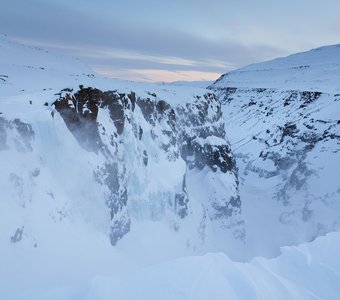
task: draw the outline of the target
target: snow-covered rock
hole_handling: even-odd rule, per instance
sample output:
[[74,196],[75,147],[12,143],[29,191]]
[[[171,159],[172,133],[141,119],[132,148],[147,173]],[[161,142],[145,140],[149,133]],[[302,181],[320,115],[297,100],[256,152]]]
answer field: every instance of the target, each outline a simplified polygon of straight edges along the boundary
[[[205,89],[134,83],[98,77],[76,60],[60,57],[42,50],[18,44],[4,36],[0,36],[0,67],[2,78],[0,85],[0,223],[1,265],[0,278],[15,276],[22,265],[24,269],[16,282],[4,280],[1,284],[0,291],[14,289],[14,285],[35,287],[41,279],[41,275],[27,280],[29,270],[49,265],[49,272],[42,271],[45,282],[53,282],[53,274],[59,272],[65,255],[71,256],[66,261],[69,266],[85,265],[94,258],[89,253],[97,243],[104,260],[118,261],[122,251],[129,259],[122,259],[126,267],[139,257],[138,265],[195,253],[200,254],[210,251],[228,251],[231,241],[237,241],[234,251],[243,245],[244,234],[235,163],[226,137],[220,103],[213,93]],[[115,268],[115,263],[109,263],[104,269]],[[83,259],[76,256],[84,251]],[[98,268],[102,268],[104,262],[100,261]],[[49,263],[49,256],[55,261]]]
[[95,181],[109,189],[100,199],[105,199],[111,217],[111,241],[114,246],[130,229],[132,219],[161,221],[168,217],[174,230],[182,231],[182,223],[186,223],[187,227],[192,227],[188,236],[188,243],[199,234],[200,243],[205,244],[206,235],[214,235],[219,229],[209,229],[211,221],[219,224],[217,228],[231,228],[234,236],[243,237],[242,225],[238,218],[240,214],[240,202],[238,196],[235,163],[228,144],[225,139],[225,133],[220,104],[213,94],[207,93],[193,97],[190,101],[182,105],[170,105],[165,98],[159,99],[156,93],[149,93],[148,98],[142,98],[132,91],[128,94],[115,91],[103,92],[97,89],[83,88],[73,94],[67,92],[54,102],[53,106],[63,119],[68,128],[83,149],[95,153],[101,160],[93,170]]
[[252,251],[251,255],[275,255],[280,246],[313,240],[317,236],[339,229],[340,213],[340,170],[337,163],[340,158],[340,96],[338,92],[340,85],[340,47],[336,45],[317,49],[262,63],[249,66],[224,75],[210,87],[218,96],[222,104],[227,133],[238,165],[240,184],[240,194],[246,231],[246,248]]

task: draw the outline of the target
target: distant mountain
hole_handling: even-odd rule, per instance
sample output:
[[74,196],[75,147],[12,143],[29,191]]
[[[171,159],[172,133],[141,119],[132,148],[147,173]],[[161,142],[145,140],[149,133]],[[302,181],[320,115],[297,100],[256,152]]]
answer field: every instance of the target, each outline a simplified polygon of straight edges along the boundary
[[176,82],[164,83],[159,83],[162,84],[178,86],[194,87],[201,88],[206,88],[212,84],[213,84],[213,81],[174,81]]
[[279,58],[269,61],[257,64],[253,64],[237,70],[229,72],[221,76],[214,84],[214,88],[234,87],[253,88],[275,88],[285,90],[316,91],[330,93],[336,93],[340,91],[339,83],[340,79],[340,45],[334,45],[332,46],[326,46],[308,51],[291,55],[287,57]]

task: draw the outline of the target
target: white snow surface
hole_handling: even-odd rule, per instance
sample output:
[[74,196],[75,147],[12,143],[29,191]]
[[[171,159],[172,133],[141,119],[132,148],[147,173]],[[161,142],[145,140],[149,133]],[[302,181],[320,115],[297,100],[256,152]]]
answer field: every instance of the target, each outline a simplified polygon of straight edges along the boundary
[[158,84],[160,84],[164,85],[179,86],[193,87],[200,88],[205,88],[214,83],[212,82],[214,81],[205,81],[201,80],[203,81],[177,81],[166,83],[162,82]]
[[314,49],[310,51],[299,53],[265,62],[254,64],[229,72],[222,76],[214,83],[214,87],[227,87],[260,88],[276,88],[284,90],[295,90],[316,91],[334,93],[340,90],[340,45],[332,45]]
[[140,97],[148,96],[149,92],[156,93],[159,99],[165,98],[170,104],[178,104],[183,103],[194,96],[206,94],[206,90],[198,82],[198,87],[182,85],[153,84],[134,82],[116,79],[110,79],[98,76],[88,67],[76,59],[51,53],[38,47],[33,47],[21,44],[12,40],[5,35],[0,34],[0,77],[1,99],[15,96],[24,97],[28,100],[35,100],[43,103],[49,99],[53,99],[53,95],[66,88],[72,89],[77,89],[80,84],[95,87],[104,91],[113,89],[123,93],[133,91],[137,93]]
[[[134,268],[127,264],[124,255],[115,250],[110,253],[105,250],[105,244],[102,239],[94,238],[89,231],[88,241],[81,241],[81,245],[85,247],[81,254],[65,249],[59,245],[55,245],[65,256],[62,262],[53,260],[60,257],[53,251],[47,260],[41,260],[37,266],[32,262],[20,260],[21,268],[16,270],[16,274],[6,272],[0,284],[3,299],[66,300],[133,300],[140,299],[157,300],[161,299],[174,300],[200,300],[213,299],[254,300],[258,299],[297,300],[337,300],[339,295],[340,269],[340,261],[338,253],[340,240],[340,232],[331,233],[312,242],[294,247],[286,247],[282,249],[282,254],[274,259],[256,258],[247,263],[235,262],[231,260],[223,253],[211,253],[201,256],[188,256],[145,267]],[[54,272],[53,277],[50,271],[51,266]],[[15,282],[11,276],[16,276]],[[27,253],[28,257],[33,253]]]
[[274,259],[256,258],[248,263],[233,262],[224,253],[210,253],[203,256],[195,256],[182,258],[146,268],[121,277],[97,277],[92,280],[87,299],[93,299],[108,300],[113,298],[119,300],[147,299],[152,300],[164,299],[175,300],[203,300],[210,299],[221,300],[226,299],[241,300],[270,299],[285,300],[289,299],[300,300],[312,300],[320,299],[335,300],[339,298],[340,266],[340,260],[338,256],[338,251],[340,239],[340,235],[338,231],[318,239],[311,243],[293,247],[283,248],[281,255]]

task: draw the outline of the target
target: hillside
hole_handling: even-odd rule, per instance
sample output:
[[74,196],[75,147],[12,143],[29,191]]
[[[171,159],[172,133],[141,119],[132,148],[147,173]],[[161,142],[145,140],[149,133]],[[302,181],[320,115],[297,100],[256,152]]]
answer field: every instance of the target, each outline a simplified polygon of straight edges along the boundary
[[230,87],[255,88],[274,88],[284,90],[316,91],[330,93],[336,93],[340,91],[339,83],[340,81],[340,45],[331,45],[322,47],[305,52],[299,53],[265,62],[256,64],[253,64],[237,70],[229,72],[221,76],[213,85],[216,88]]

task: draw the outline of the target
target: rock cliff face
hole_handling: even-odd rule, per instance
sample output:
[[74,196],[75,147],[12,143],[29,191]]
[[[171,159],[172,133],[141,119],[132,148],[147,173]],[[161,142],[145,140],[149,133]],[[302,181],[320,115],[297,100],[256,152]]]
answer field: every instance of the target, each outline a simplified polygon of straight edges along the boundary
[[[235,243],[242,247],[245,235],[238,192],[237,168],[226,135],[220,102],[213,93],[205,89],[181,86],[135,83],[108,79],[92,75],[90,69],[75,60],[54,55],[45,51],[16,43],[0,34],[0,157],[1,161],[0,176],[0,239],[6,246],[8,257],[13,257],[11,247],[24,249],[22,253],[37,250],[33,258],[24,261],[35,261],[50,250],[43,251],[52,242],[58,244],[50,247],[77,252],[99,243],[107,253],[121,249],[133,257],[142,255],[144,260],[154,261],[184,255],[209,251],[229,251],[230,245]],[[83,241],[88,246],[83,246],[76,241]],[[107,240],[114,246],[106,247]]]
[[[183,104],[171,105],[164,99],[159,99],[155,93],[149,93],[148,97],[142,98],[134,93],[120,93],[116,91],[102,91],[98,89],[81,87],[78,92],[63,91],[53,105],[57,113],[61,115],[67,127],[84,150],[96,153],[104,161],[96,166],[93,171],[94,180],[107,188],[104,198],[110,214],[111,224],[110,242],[114,245],[130,230],[131,222],[137,218],[156,220],[163,219],[165,215],[171,215],[174,230],[181,229],[181,219],[195,217],[199,222],[191,221],[203,243],[206,233],[206,227],[212,224],[220,228],[227,227],[237,238],[242,238],[244,234],[240,218],[241,206],[238,194],[237,179],[235,162],[226,138],[220,103],[212,93],[196,96],[189,102],[183,99]],[[201,193],[199,197],[192,195],[197,183],[192,180],[199,176],[203,176],[208,180],[199,182],[207,192]],[[226,191],[220,194],[220,190]]]

